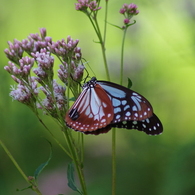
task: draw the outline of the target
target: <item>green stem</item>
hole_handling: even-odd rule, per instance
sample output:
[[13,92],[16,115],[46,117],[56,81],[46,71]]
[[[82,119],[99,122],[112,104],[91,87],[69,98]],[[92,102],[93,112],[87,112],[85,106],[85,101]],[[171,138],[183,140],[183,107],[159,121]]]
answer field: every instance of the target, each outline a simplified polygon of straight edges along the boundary
[[14,158],[8,149],[2,141],[0,139],[0,145],[2,146],[6,153],[9,157],[15,166],[26,181],[27,182],[31,185],[32,188],[30,188],[38,194],[38,195],[42,195],[42,194],[39,190],[36,185],[32,184],[34,183],[30,181],[23,171]]
[[104,30],[104,37],[103,40],[105,46],[106,43],[106,39],[107,25],[108,11],[108,1],[105,1],[105,17]]
[[120,77],[120,83],[122,86],[123,80],[123,76],[124,62],[124,48],[125,40],[127,29],[126,27],[124,30],[122,42],[121,55],[121,62]]
[[52,137],[60,148],[71,158],[72,158],[71,154],[64,148],[62,144],[58,141],[54,135],[49,129],[43,122],[39,117],[37,114],[37,116],[38,118],[41,124],[42,124]]
[[83,172],[79,157],[77,148],[76,147],[74,143],[73,137],[72,136],[70,132],[67,131],[69,130],[64,130],[66,131],[63,131],[66,137],[69,147],[70,150],[73,158],[72,159],[75,165],[78,175],[82,190],[84,195],[87,195],[87,191],[85,181]]
[[[104,63],[106,74],[106,78],[107,76],[108,81],[110,81],[110,77],[108,67],[106,55],[105,50],[106,50],[105,47],[105,41],[104,43],[106,36],[106,29],[104,31],[104,40],[103,40],[99,26],[97,19],[97,12],[92,16],[89,14],[87,14],[88,17],[94,29],[99,40],[99,44],[100,42],[103,58]],[[107,21],[107,18],[105,18],[105,21]],[[106,25],[104,26],[106,27]]]
[[98,35],[101,47],[103,57],[104,65],[106,73],[106,74],[108,81],[110,81],[110,77],[108,67],[107,61],[106,54],[105,44],[102,38],[101,32],[99,26],[96,16],[94,19],[98,33]]
[[112,130],[112,195],[115,195],[116,193],[116,130],[114,127]]

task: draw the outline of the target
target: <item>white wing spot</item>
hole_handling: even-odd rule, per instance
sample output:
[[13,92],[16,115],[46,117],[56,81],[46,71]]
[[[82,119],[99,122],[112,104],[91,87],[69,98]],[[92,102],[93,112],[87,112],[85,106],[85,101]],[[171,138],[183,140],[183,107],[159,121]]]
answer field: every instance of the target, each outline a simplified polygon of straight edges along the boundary
[[115,109],[114,107],[114,112],[115,114],[119,112],[121,112],[121,108],[120,107],[116,107]]
[[116,117],[116,119],[119,119],[121,116],[118,114]]
[[120,106],[121,105],[121,101],[117,99],[113,98],[112,101],[114,107]]
[[146,128],[146,125],[144,124],[141,125],[145,128]]
[[85,112],[85,116],[86,114],[88,116],[90,113],[90,107],[89,105]]
[[126,105],[124,108],[124,112],[125,111],[129,108],[130,108],[130,105]]
[[107,104],[103,102],[103,107],[105,107],[106,109],[107,105]]
[[101,122],[102,123],[106,122],[106,119],[102,119]]
[[124,99],[122,102],[122,105],[126,105],[127,103],[126,99],[125,101]]
[[87,117],[92,118],[93,118],[93,114],[92,113]]
[[106,116],[108,116],[108,118],[112,116],[111,115],[110,113]]
[[124,115],[129,116],[132,114],[129,112],[130,111],[126,112],[126,114]]
[[137,124],[137,121],[135,121],[131,122],[135,125]]
[[155,125],[153,128],[155,131],[157,129]]
[[148,119],[144,120],[148,123],[150,123],[150,120]]
[[139,101],[141,100],[136,97],[132,96],[131,98],[136,105],[139,111],[140,109],[141,111],[141,106],[139,102],[141,102]]
[[134,116],[137,117],[138,117],[138,113],[135,113]]
[[137,111],[137,107],[135,106],[133,106],[132,109],[133,111]]

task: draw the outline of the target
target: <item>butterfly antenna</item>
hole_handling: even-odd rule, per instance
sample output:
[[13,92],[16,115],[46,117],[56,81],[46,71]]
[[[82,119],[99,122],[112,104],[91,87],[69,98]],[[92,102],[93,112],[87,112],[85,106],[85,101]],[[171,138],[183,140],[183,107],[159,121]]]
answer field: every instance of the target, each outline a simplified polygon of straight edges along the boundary
[[[89,64],[88,61],[85,61],[87,60],[83,58],[83,59],[90,69],[94,76],[96,76],[95,73]],[[85,67],[86,73],[87,71],[87,76],[85,80],[86,82],[87,77],[88,79],[89,73]]]
[[72,80],[80,85],[80,87],[82,87],[81,83],[74,79],[71,73],[70,76]]

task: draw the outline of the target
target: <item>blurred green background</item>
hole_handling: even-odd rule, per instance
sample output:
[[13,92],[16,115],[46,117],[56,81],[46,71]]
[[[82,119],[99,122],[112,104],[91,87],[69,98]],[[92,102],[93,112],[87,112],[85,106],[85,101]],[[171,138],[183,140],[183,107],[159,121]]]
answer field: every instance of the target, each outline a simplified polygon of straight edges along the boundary
[[[161,120],[164,126],[163,135],[151,137],[142,132],[117,129],[117,195],[139,195],[144,194],[157,195],[194,195],[195,188],[195,86],[195,0],[152,0],[148,1],[134,0],[141,13],[135,17],[137,23],[128,30],[125,46],[125,76],[124,84],[127,84],[127,76],[133,81],[133,89],[145,96],[152,104],[155,112]],[[10,85],[15,84],[10,76],[3,68],[8,62],[3,52],[7,45],[7,40],[11,41],[15,38],[21,40],[25,38],[31,33],[39,32],[39,28],[43,27],[47,28],[47,35],[52,37],[54,41],[65,38],[69,35],[74,39],[80,39],[79,45],[82,49],[83,56],[89,63],[98,79],[106,80],[100,46],[94,42],[97,38],[88,20],[84,14],[75,10],[74,6],[75,0],[29,0],[25,1],[1,0],[0,13],[0,76],[0,110],[0,139],[5,143],[27,175],[32,175],[37,167],[42,163],[46,161],[49,155],[49,146],[45,138],[51,141],[53,145],[53,157],[50,163],[42,173],[38,181],[40,188],[44,195],[55,195],[60,194],[73,195],[78,194],[70,190],[67,186],[66,171],[67,165],[70,161],[52,139],[27,107],[9,98]],[[111,132],[104,135],[94,136],[89,135],[85,136],[85,172],[89,195],[111,195]],[[20,195],[36,194],[30,190],[16,192],[16,189],[22,189],[28,186],[14,166],[2,148],[0,146],[0,194],[5,195],[22,194]],[[119,82],[119,72],[122,31],[108,25],[107,44],[107,53],[112,82]],[[123,16],[118,13],[123,3],[132,3],[131,1],[115,0],[110,0],[108,22],[122,26]],[[62,143],[64,142],[60,131],[50,118],[42,116],[45,122]],[[99,19],[103,28],[104,22],[104,9],[101,9]],[[56,63],[56,72],[59,67]]]

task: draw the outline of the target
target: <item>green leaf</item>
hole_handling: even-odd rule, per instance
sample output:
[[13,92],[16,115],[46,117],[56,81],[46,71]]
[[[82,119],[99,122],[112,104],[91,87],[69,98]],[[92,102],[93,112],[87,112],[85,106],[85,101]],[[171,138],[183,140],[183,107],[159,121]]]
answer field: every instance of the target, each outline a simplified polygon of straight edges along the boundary
[[127,87],[129,90],[132,86],[132,82],[130,78],[128,78],[128,83]]
[[109,24],[113,26],[122,30],[124,29],[120,27],[120,26],[112,24],[113,23],[106,22]]
[[35,180],[37,180],[37,178],[42,171],[48,164],[52,157],[52,146],[51,142],[50,142],[47,140],[50,145],[50,155],[47,161],[46,162],[41,164],[35,171],[34,176]]
[[83,193],[76,187],[74,177],[74,166],[72,162],[68,164],[67,175],[68,182],[68,186],[73,190],[78,192],[82,195]]
[[23,191],[28,189],[32,189],[32,186],[27,187],[22,189],[16,189],[16,191]]
[[70,98],[69,97],[69,101],[76,101],[76,98],[74,97]]

